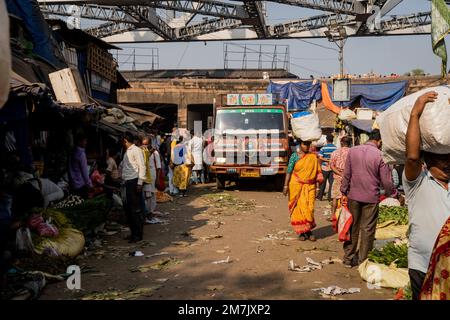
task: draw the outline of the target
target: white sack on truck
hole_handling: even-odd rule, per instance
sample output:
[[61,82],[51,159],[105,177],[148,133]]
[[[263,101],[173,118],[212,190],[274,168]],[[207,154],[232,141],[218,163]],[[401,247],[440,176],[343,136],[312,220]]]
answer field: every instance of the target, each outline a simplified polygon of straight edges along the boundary
[[321,139],[322,133],[319,122],[319,118],[317,114],[306,111],[293,114],[291,120],[291,124],[293,135],[297,138],[303,141],[315,141]]
[[420,124],[422,143],[421,150],[440,154],[446,154],[450,153],[450,86],[438,86],[424,89],[405,97],[398,101],[385,111],[378,116],[376,122],[380,129],[382,140],[383,160],[390,165],[396,163],[400,164],[405,162],[406,138],[406,133],[409,121],[411,111],[418,97],[427,92],[434,91],[438,93],[438,99],[433,103],[428,103],[420,119]]

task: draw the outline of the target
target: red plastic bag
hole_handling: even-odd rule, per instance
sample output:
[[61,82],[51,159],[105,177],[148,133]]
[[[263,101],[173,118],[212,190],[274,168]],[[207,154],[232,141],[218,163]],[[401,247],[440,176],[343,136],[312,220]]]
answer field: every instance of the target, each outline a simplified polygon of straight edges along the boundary
[[36,231],[40,236],[47,237],[56,237],[59,233],[58,229],[56,227],[49,223],[44,221],[42,215],[38,214],[32,214],[28,221],[28,227],[31,229]]
[[337,222],[338,238],[340,242],[349,241],[350,239],[350,229],[353,223],[353,217],[347,206],[348,205],[342,205],[340,211],[339,216]]

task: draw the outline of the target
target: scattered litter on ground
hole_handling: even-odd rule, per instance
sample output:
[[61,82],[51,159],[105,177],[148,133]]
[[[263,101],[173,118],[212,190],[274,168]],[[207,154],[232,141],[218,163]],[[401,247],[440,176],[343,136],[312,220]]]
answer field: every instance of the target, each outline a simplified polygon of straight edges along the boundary
[[175,258],[169,258],[171,257],[162,259],[155,263],[151,264],[140,265],[140,266],[130,269],[131,272],[140,272],[144,273],[149,271],[152,270],[163,270],[175,265],[182,263],[183,262]]
[[146,258],[151,258],[157,256],[166,255],[170,254],[167,252],[158,252],[160,253],[156,253],[146,256]]
[[304,273],[322,269],[324,265],[327,265],[337,263],[342,263],[342,260],[337,258],[329,258],[324,260],[320,262],[317,262],[312,259],[308,257],[306,257],[307,265],[301,267],[296,264],[295,264],[293,260],[290,260],[288,268],[289,271]]
[[166,278],[158,278],[160,279],[155,279],[155,281],[163,283],[168,281],[170,279]]
[[235,213],[242,213],[254,210],[256,202],[253,200],[247,201],[236,198],[231,195],[227,193],[222,192],[220,193],[216,193],[208,194],[201,197],[210,207],[205,213],[213,215],[225,214],[226,215],[232,215]]
[[223,238],[223,236],[221,235],[210,235],[208,236],[200,237],[200,239],[204,241],[208,241],[210,240]]
[[323,213],[324,216],[330,216],[331,214],[331,210],[324,210]]
[[215,226],[215,229],[219,229],[221,225],[225,225],[225,222],[219,221],[211,220],[207,222],[207,225],[211,225]]
[[312,291],[318,292],[322,295],[327,296],[325,297],[334,296],[349,294],[360,293],[360,288],[354,288],[344,289],[340,287],[336,286],[330,286],[328,287],[324,287],[320,288],[312,289]]
[[278,232],[277,235],[271,234],[267,234],[264,238],[258,239],[257,240],[257,241],[261,241],[278,240],[285,240],[289,241],[294,240],[296,239],[292,237],[287,237],[287,233],[286,233],[283,231],[280,232],[282,233]]
[[264,249],[258,246],[257,251],[257,253],[261,253],[264,252]]
[[140,297],[148,297],[152,296],[154,291],[162,287],[160,286],[156,286],[145,288],[141,288],[125,291],[112,291],[100,293],[95,293],[82,297],[81,300],[131,300],[136,299]]
[[100,277],[107,276],[107,274],[105,273],[92,273],[91,276],[96,277]]
[[331,249],[327,246],[317,247],[313,246],[315,247],[303,248],[297,248],[297,251],[305,254],[309,253],[308,254],[318,253],[324,251],[330,252],[334,252],[333,250],[329,250]]
[[222,285],[209,285],[211,286],[207,286],[207,290],[212,291],[216,291],[223,290],[224,288],[224,286]]
[[167,220],[163,220],[156,217],[151,218],[153,219],[147,219],[145,220],[145,224],[168,224],[168,221]]
[[129,253],[130,256],[139,257],[144,256],[144,253],[141,251],[134,251]]
[[299,265],[295,264],[293,260],[290,260],[288,268],[289,271],[297,272],[302,273],[310,272],[316,270],[322,269],[322,265],[309,258],[306,258],[306,259],[308,263],[307,265],[300,267]]
[[231,258],[228,256],[227,259],[223,260],[213,261],[212,264],[219,264],[230,263],[233,261],[229,259]]
[[170,243],[173,245],[179,246],[183,247],[186,247],[190,246],[190,243],[185,241],[174,241]]
[[154,242],[151,242],[144,240],[138,243],[138,244],[140,248],[144,248],[150,246],[154,247],[154,246],[158,245]]
[[226,253],[226,250],[216,250],[216,253],[220,253],[221,254]]

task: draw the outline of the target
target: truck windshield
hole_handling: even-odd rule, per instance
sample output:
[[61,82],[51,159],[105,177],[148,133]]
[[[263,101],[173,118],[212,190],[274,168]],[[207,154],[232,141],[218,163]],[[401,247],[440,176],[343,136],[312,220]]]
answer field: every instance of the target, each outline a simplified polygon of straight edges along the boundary
[[215,129],[219,131],[232,130],[275,130],[284,131],[284,117],[283,110],[279,109],[259,108],[257,109],[221,109],[217,111]]

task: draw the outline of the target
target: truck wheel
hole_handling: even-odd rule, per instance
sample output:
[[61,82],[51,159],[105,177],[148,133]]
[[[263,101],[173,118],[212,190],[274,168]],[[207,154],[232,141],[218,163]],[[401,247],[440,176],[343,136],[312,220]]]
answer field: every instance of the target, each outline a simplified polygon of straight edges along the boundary
[[276,175],[275,180],[274,186],[276,191],[283,191],[284,183],[285,179],[285,175]]
[[217,175],[216,178],[216,186],[218,190],[222,190],[225,189],[225,185],[226,181],[225,178],[219,175]]

